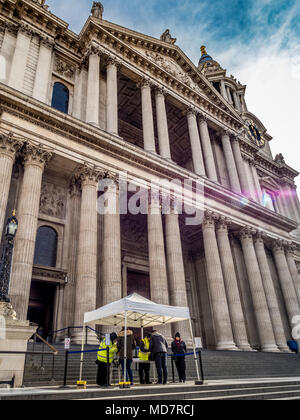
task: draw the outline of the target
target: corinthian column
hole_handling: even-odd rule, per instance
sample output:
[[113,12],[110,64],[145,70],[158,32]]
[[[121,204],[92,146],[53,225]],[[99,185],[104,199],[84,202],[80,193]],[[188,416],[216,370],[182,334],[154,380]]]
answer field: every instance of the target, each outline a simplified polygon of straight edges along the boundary
[[[172,209],[170,213],[165,215],[166,250],[167,256],[167,263],[169,279],[170,297],[170,302],[172,306],[187,307],[188,303],[186,286],[184,266],[182,251],[181,240],[179,225],[178,214]],[[182,331],[186,338],[190,338],[188,321],[172,325],[173,335],[175,335],[177,331]]]
[[3,229],[4,221],[7,205],[12,173],[13,166],[15,159],[16,154],[21,148],[23,143],[12,136],[13,135],[0,133],[0,238],[2,237],[2,233]]
[[156,153],[154,129],[153,111],[152,107],[151,86],[149,80],[144,80],[140,85],[141,89],[142,111],[143,129],[144,149],[149,152]]
[[226,166],[228,171],[230,183],[232,191],[236,192],[237,193],[241,193],[241,189],[236,166],[230,140],[229,134],[225,131],[222,135],[222,144],[226,162]]
[[[78,248],[77,257],[77,270],[76,287],[75,310],[75,326],[82,326],[85,312],[90,312],[96,309],[96,294],[97,250],[97,186],[101,173],[99,169],[93,166],[85,165],[78,169],[78,177],[81,183],[82,194],[81,195],[81,201]],[[75,333],[75,339],[81,340],[81,332]]]
[[278,348],[276,344],[271,320],[261,275],[253,243],[253,235],[257,232],[249,227],[245,227],[240,234],[248,278],[250,286],[258,329],[262,351],[267,352],[277,352]]
[[228,305],[224,283],[221,263],[215,231],[215,224],[218,220],[218,216],[212,212],[206,210],[204,217],[204,221],[202,227],[207,271],[208,285],[215,331],[217,350],[238,350],[234,342],[232,329]]
[[[168,284],[167,273],[165,250],[163,229],[162,222],[161,208],[159,199],[153,196],[152,196],[149,204],[148,219],[148,246],[149,258],[150,276],[151,300],[159,304],[168,305],[170,304]],[[167,325],[159,330],[170,339],[171,337],[171,329],[170,325]]]
[[17,90],[22,91],[25,74],[27,63],[28,56],[32,34],[30,30],[24,26],[21,26],[18,32],[16,44],[12,61],[10,74],[8,84],[10,86]]
[[169,135],[167,118],[165,100],[165,94],[163,89],[156,89],[155,93],[156,107],[157,124],[159,144],[160,153],[161,157],[166,159],[171,160],[171,155]]
[[256,253],[263,282],[263,284],[267,301],[274,333],[276,342],[280,350],[286,352],[290,352],[287,346],[286,339],[282,319],[281,319],[279,306],[275,289],[266,254],[264,242],[265,236],[262,232],[258,232],[254,240]]
[[215,182],[218,182],[218,178],[215,164],[211,141],[209,134],[207,122],[205,118],[200,118],[199,125],[200,135],[204,158],[205,165],[208,178]]
[[294,244],[289,244],[286,249],[286,256],[289,269],[293,280],[297,295],[299,304],[300,304],[300,278],[296,265],[295,261],[294,254],[296,247]]
[[18,215],[19,225],[15,244],[10,287],[10,298],[20,320],[26,320],[27,316],[30,291],[33,262],[39,210],[42,177],[45,165],[52,157],[51,153],[42,146],[38,145],[26,144],[24,152],[24,174],[18,209]]
[[87,87],[87,94],[86,117],[86,122],[95,125],[99,126],[99,114],[100,92],[100,53],[97,49],[92,47],[89,56],[88,80]]
[[236,137],[234,137],[232,143],[232,148],[235,160],[242,192],[245,196],[249,197],[250,195],[250,186],[248,180],[244,163],[241,152],[240,147],[239,139]]
[[50,40],[46,39],[41,39],[40,44],[40,48],[38,62],[36,72],[34,85],[33,92],[33,97],[38,100],[42,102],[47,102],[47,98],[49,83],[51,63],[52,60],[53,44]]
[[203,158],[200,140],[199,133],[197,125],[197,115],[195,111],[189,110],[187,114],[187,118],[189,131],[189,135],[191,144],[193,164],[195,172],[198,175],[205,176],[205,171]]
[[107,95],[106,112],[107,128],[107,132],[118,135],[118,94],[117,71],[117,65],[116,60],[109,58],[107,68]]
[[217,226],[217,239],[222,267],[226,292],[228,301],[229,310],[233,332],[233,335],[238,348],[247,351],[252,351],[248,341],[246,328],[241,301],[238,284],[233,259],[228,234],[228,228],[231,223],[229,219],[222,217]]
[[112,174],[106,179],[107,183],[105,195],[106,201],[106,205],[104,213],[103,230],[103,256],[102,279],[102,289],[103,297],[102,301],[103,305],[116,301],[122,298],[121,255],[121,232],[120,219],[119,196],[119,184],[117,178]]
[[[285,253],[285,248],[287,244],[283,240],[278,240],[273,242],[273,253],[275,261],[284,298],[289,320],[290,325],[292,330],[293,326],[293,320],[294,316],[299,316],[300,310],[298,299],[294,283],[288,266],[287,259]],[[299,342],[300,345],[300,339]]]

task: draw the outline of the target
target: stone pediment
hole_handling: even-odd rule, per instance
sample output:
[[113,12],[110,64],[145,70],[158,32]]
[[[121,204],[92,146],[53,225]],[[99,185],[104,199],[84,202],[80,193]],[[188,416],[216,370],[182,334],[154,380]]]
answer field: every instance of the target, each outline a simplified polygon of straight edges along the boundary
[[[207,99],[217,107],[225,112],[237,121],[241,127],[243,123],[239,114],[234,110],[201,72],[197,67],[183,52],[179,47],[173,44],[135,32],[110,22],[97,20],[90,18],[83,31],[89,33],[89,40],[93,38],[96,42],[103,39],[109,44],[110,50],[114,50],[118,55],[126,49],[126,56],[135,54],[135,60],[138,64],[145,60],[149,61],[150,65],[144,67],[147,69],[151,68],[151,62],[158,67],[157,73],[163,80],[167,80],[167,74],[173,77],[179,82],[191,89],[193,93]],[[92,31],[97,34],[96,38],[91,36]],[[91,31],[91,24],[95,26],[95,30]],[[162,72],[166,72],[166,77],[163,77]],[[99,34],[101,26],[103,33]],[[111,38],[108,42],[108,34]],[[80,35],[84,37],[84,32]]]
[[260,182],[262,187],[266,187],[266,188],[271,190],[275,192],[279,191],[280,190],[280,186],[277,181],[270,176],[266,176],[266,177],[261,178]]

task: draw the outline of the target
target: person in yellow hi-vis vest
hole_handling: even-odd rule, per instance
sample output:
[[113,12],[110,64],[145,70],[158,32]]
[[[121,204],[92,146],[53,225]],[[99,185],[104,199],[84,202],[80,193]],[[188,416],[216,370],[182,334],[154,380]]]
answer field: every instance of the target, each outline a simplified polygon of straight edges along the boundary
[[150,353],[149,351],[150,347],[150,339],[151,335],[147,334],[145,338],[141,340],[140,344],[140,348],[138,356],[140,361],[139,364],[139,368],[140,384],[150,384],[150,363],[149,359]]
[[[97,384],[100,386],[105,386],[108,384],[107,371],[107,350],[106,352],[107,347],[105,337],[100,343],[99,350],[103,350],[98,352],[97,357],[98,372],[97,375]],[[116,333],[112,333],[110,336],[109,355],[109,365],[112,365],[111,364],[116,357],[116,356],[118,349],[116,343],[118,337]]]

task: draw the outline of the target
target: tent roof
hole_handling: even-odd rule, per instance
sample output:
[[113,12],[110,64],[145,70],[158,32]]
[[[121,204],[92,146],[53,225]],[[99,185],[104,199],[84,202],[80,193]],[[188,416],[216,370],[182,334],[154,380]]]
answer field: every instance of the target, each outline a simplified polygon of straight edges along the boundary
[[183,307],[175,307],[157,304],[135,293],[134,294],[115,302],[109,304],[92,312],[85,313],[84,320],[84,324],[93,323],[99,323],[102,325],[120,327],[124,326],[125,322],[125,314],[127,311],[127,326],[134,328],[143,328],[156,326],[178,322],[190,319],[190,313],[189,308]]

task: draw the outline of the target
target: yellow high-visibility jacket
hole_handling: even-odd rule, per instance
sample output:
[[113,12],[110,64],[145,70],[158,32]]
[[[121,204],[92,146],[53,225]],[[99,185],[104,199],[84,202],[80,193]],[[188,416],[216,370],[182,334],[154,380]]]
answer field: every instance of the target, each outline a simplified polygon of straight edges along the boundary
[[[112,344],[112,342],[109,347],[109,363],[112,363],[113,361],[116,357],[117,349],[118,351],[116,344]],[[107,363],[107,351],[99,351],[97,357],[98,361],[103,363]],[[102,350],[107,348],[105,341],[105,339],[101,341],[99,348],[99,350]]]
[[140,348],[139,353],[139,355],[138,356],[140,361],[147,362],[149,361],[150,352],[148,352],[146,351],[150,349],[150,342],[148,338],[147,337],[140,341],[142,341],[144,345],[144,349],[143,352]]

